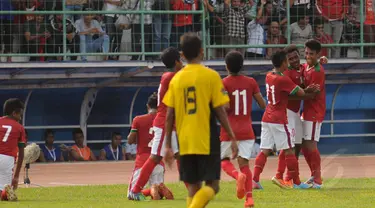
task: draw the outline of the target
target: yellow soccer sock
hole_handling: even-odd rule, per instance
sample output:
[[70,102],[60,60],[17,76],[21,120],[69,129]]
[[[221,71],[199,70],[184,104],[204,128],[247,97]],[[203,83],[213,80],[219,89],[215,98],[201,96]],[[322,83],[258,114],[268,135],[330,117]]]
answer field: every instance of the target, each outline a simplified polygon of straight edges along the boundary
[[191,197],[187,197],[186,201],[187,203],[187,208],[189,208],[192,202],[193,198]]
[[209,201],[213,199],[215,195],[215,191],[210,187],[208,186],[204,186],[195,194],[189,207],[190,208],[203,208],[207,205]]

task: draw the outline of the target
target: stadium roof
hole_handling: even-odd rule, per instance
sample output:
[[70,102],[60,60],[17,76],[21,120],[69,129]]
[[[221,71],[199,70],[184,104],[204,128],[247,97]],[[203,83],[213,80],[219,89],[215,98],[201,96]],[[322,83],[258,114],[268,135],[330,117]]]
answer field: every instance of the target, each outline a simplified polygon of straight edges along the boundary
[[[116,61],[112,62],[57,62],[35,63],[0,63],[0,90],[27,89],[71,88],[98,88],[103,87],[158,86],[161,74],[166,70],[161,62],[135,62],[131,61],[125,62]],[[326,84],[352,84],[375,83],[375,59],[332,59],[324,66],[326,70]],[[252,76],[262,85],[264,81],[264,76],[266,72],[272,69],[271,62],[267,60],[259,61],[245,61],[244,68],[244,74]],[[226,76],[224,61],[208,61],[204,62],[205,65],[218,71],[222,76]]]

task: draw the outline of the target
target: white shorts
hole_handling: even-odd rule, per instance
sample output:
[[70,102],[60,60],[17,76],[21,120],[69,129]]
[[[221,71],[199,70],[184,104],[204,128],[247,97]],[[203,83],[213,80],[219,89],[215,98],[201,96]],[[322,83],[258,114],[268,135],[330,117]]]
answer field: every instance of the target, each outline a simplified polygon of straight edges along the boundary
[[[153,185],[157,185],[163,183],[164,181],[164,173],[165,171],[163,166],[159,164],[154,168],[154,169],[150,176],[149,180],[148,181],[149,186]],[[142,167],[134,170],[131,178],[130,181],[128,189],[128,197],[130,192],[137,182],[139,178]]]
[[304,140],[310,140],[314,141],[319,142],[320,138],[320,135],[322,123],[318,122],[307,121],[303,121],[303,130]]
[[0,190],[3,190],[4,186],[7,185],[11,185],[13,172],[14,164],[15,162],[15,158],[11,156],[5,155],[0,154]]
[[[151,147],[151,154],[163,157],[165,156],[165,149],[166,141],[164,131],[162,128],[154,127],[153,128],[154,136],[153,140],[149,143],[149,147]],[[172,134],[172,149],[174,154],[175,154],[179,152],[177,139],[177,135],[175,131],[173,131]]]
[[303,133],[302,122],[299,113],[296,113],[288,109],[287,110],[287,115],[289,128],[291,129],[291,134],[292,140],[294,143],[295,144],[302,144]]
[[279,124],[263,122],[261,124],[261,141],[260,148],[262,149],[266,149],[273,150],[275,145],[277,150],[282,150],[289,149],[294,147],[291,136],[290,131],[291,133],[290,129],[287,124]]
[[[253,148],[255,141],[254,139],[250,140],[242,140],[237,142],[238,146],[238,156],[248,160],[251,158]],[[229,141],[224,141],[222,142],[221,143],[221,159],[227,158],[231,158],[232,153],[231,146],[231,142]]]

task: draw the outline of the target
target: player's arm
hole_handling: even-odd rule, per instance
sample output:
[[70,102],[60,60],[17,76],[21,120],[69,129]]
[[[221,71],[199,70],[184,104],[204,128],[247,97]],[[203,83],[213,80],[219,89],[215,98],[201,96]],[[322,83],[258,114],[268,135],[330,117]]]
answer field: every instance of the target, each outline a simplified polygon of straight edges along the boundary
[[137,118],[138,117],[134,118],[132,124],[130,132],[127,138],[128,140],[128,144],[136,144],[137,140],[138,130],[138,128],[139,130],[138,125],[139,127]]
[[13,189],[17,189],[18,185],[19,176],[22,165],[24,158],[24,149],[26,145],[26,134],[24,128],[22,127],[19,140],[18,143],[18,155],[17,162],[13,177],[12,182]]
[[106,160],[106,153],[104,149],[103,148],[100,152],[99,156],[99,160]]

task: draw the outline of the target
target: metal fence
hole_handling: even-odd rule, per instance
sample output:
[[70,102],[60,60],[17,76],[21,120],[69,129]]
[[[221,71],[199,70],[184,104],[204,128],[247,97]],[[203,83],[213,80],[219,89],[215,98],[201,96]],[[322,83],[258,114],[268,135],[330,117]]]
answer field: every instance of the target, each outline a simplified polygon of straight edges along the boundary
[[206,59],[222,59],[228,50],[240,50],[247,59],[267,59],[274,52],[290,44],[297,44],[301,49],[301,53],[303,57],[303,44],[306,40],[314,38],[320,40],[324,47],[322,54],[332,58],[375,58],[375,2],[371,0],[285,0],[252,0],[246,1],[238,0],[68,0],[25,1],[5,0],[0,3],[0,30],[2,45],[1,61],[31,61],[96,60],[157,60],[161,50],[169,46],[179,47],[179,39],[184,32],[195,32],[202,37]]

